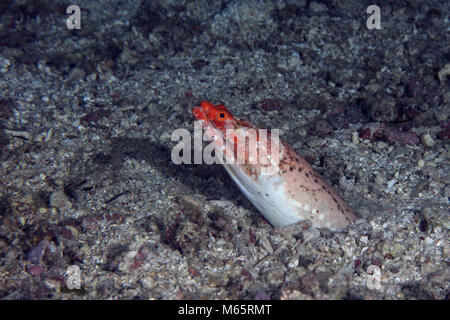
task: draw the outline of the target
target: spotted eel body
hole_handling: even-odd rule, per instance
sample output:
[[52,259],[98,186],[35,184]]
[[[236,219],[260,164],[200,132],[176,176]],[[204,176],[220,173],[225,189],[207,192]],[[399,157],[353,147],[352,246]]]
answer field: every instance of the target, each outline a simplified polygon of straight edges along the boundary
[[[317,172],[286,143],[281,140],[272,140],[270,131],[267,140],[259,139],[262,137],[257,128],[248,122],[235,117],[222,105],[215,105],[205,101],[192,110],[196,119],[201,121],[205,137],[212,140],[218,157],[231,177],[241,190],[253,204],[273,226],[280,227],[290,225],[308,219],[314,226],[326,228],[335,231],[343,229],[357,218],[353,210],[341,197],[334,188],[327,183]],[[251,155],[248,146],[251,137],[256,141],[258,154],[262,151],[266,161],[259,161],[255,164],[248,160]],[[222,159],[236,159],[241,154],[245,154],[245,163],[231,163]],[[274,161],[272,150],[276,150],[279,155],[278,161]],[[236,144],[237,140],[243,138],[244,144]],[[238,131],[231,135],[229,129]],[[250,137],[247,141],[244,137]]]

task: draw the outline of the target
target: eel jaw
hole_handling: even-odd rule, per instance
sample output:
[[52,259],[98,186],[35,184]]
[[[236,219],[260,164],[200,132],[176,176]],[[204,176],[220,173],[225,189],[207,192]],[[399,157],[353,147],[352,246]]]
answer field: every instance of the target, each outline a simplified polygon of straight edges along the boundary
[[206,122],[209,121],[207,117],[206,113],[203,109],[202,107],[194,107],[193,110],[193,114],[194,116],[197,120],[201,120]]

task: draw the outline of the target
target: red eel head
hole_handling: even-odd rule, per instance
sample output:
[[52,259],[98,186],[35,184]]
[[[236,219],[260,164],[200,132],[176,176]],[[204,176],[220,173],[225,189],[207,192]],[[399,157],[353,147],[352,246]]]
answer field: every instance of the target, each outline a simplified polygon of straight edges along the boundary
[[223,130],[227,128],[237,120],[233,118],[230,112],[225,106],[221,105],[214,105],[206,101],[202,101],[198,107],[193,107],[193,113],[194,117],[198,120],[202,120],[208,123],[210,123],[215,127],[221,130]]

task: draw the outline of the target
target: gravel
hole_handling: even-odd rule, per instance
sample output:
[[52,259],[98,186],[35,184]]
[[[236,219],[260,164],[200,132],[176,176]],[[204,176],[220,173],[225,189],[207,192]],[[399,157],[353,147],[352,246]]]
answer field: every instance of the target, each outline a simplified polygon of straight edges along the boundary
[[[450,100],[449,61],[449,4],[444,1],[382,2],[380,31],[366,29],[367,9],[372,1],[240,1],[200,0],[116,2],[78,0],[82,17],[80,30],[66,29],[66,1],[7,0],[0,8],[0,299],[448,299],[450,278],[449,257],[449,129]],[[289,143],[344,196],[360,217],[344,233],[312,228],[307,221],[280,230],[269,225],[218,165],[173,164],[170,159],[172,132],[180,127],[193,132],[192,108],[200,101],[223,102],[235,115],[266,128],[279,128],[281,137]],[[73,287],[73,270],[78,270],[81,285]]]

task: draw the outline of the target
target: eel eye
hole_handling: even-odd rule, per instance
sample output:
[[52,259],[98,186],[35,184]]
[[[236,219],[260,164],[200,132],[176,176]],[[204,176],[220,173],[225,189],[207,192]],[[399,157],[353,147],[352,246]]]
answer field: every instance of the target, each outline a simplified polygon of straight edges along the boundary
[[217,114],[217,118],[220,120],[224,120],[226,117],[226,116],[225,112],[220,112]]

